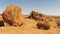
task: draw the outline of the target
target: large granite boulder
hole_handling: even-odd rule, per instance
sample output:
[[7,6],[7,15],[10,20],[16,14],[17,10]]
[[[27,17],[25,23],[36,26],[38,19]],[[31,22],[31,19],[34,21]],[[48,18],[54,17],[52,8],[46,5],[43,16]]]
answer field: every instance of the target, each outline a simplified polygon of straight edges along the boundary
[[8,6],[2,14],[2,17],[4,21],[5,22],[12,26],[12,25],[16,26],[17,25],[21,25],[24,19],[24,15],[22,15],[21,11],[22,13],[22,8],[18,6],[14,5],[9,5],[11,6]]

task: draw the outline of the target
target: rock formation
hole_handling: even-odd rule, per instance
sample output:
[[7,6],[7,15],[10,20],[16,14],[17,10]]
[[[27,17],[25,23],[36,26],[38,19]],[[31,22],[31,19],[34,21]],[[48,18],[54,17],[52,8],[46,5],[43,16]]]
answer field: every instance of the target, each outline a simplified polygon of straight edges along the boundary
[[4,21],[5,22],[12,26],[12,25],[16,26],[17,25],[21,25],[25,17],[23,16],[25,15],[22,15],[21,11],[22,13],[22,8],[18,6],[14,5],[10,5],[10,7],[9,5],[3,13],[2,12],[2,17]]
[[40,27],[43,27],[45,29],[50,29],[50,27],[47,17],[43,14],[33,11],[31,12],[29,17],[32,18],[38,22],[37,25],[38,29]]
[[37,20],[41,20],[39,19],[44,18],[47,17],[43,14],[33,11],[31,12],[29,17],[34,19]]

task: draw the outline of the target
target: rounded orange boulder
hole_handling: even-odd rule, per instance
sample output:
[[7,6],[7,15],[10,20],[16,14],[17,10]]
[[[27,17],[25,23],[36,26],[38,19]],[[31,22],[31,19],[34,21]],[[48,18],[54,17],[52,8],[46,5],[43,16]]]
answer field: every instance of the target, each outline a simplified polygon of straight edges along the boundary
[[18,6],[14,5],[10,5],[10,7],[9,5],[3,13],[2,12],[2,17],[4,21],[5,22],[9,24],[10,25],[15,25],[13,26],[20,25],[21,25],[24,19],[24,17],[21,12],[22,12],[22,8]]

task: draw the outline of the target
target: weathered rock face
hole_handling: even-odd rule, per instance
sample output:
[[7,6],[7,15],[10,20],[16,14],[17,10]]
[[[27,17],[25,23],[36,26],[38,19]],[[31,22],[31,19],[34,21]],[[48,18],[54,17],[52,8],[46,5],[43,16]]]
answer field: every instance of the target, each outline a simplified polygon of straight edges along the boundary
[[43,14],[33,11],[30,13],[30,18],[32,18],[36,20],[39,20],[43,18],[43,20],[46,16]]
[[10,5],[12,6],[8,6],[4,12],[2,13],[2,17],[4,21],[10,25],[15,25],[13,26],[17,25],[21,25],[24,19],[24,16],[20,13],[22,12],[22,8],[18,6],[14,5]]

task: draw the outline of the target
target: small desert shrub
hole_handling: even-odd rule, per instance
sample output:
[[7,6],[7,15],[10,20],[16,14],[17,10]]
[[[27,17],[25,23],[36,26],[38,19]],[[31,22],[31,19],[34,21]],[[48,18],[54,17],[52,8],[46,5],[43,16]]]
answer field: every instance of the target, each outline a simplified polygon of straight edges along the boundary
[[57,21],[57,27],[60,28],[60,21]]

